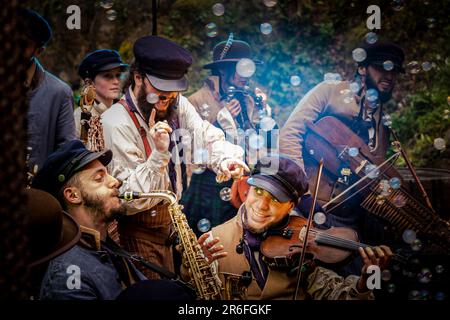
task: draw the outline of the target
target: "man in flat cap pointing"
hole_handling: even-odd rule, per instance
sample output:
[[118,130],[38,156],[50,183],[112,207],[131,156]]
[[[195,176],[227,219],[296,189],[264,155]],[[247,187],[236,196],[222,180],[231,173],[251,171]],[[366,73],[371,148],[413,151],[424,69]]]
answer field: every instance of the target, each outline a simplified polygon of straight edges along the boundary
[[[179,198],[186,182],[183,178],[185,170],[190,170],[192,154],[196,163],[199,157],[222,178],[228,178],[239,173],[243,169],[248,170],[247,166],[242,162],[243,150],[225,141],[224,133],[200,117],[190,103],[180,92],[187,89],[188,83],[185,75],[192,62],[192,58],[189,52],[175,43],[157,36],[146,36],[137,40],[134,45],[135,63],[131,65],[128,80],[124,87],[124,94],[121,100],[103,114],[105,147],[112,150],[115,156],[109,168],[112,175],[123,182],[120,191],[130,191],[149,192],[153,190],[172,190]],[[149,198],[134,201],[128,205],[127,216],[119,222],[120,243],[129,251],[138,253],[148,260],[173,270],[172,244],[169,240],[171,221],[166,204],[162,204],[161,199]],[[158,275],[144,270],[148,278],[158,278]]]

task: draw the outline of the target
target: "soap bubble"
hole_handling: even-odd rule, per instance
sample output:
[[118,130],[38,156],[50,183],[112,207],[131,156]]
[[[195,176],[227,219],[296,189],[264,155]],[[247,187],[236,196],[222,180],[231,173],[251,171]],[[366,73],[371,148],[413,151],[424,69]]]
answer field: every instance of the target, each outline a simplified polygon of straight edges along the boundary
[[321,225],[325,223],[326,221],[326,215],[322,212],[318,212],[314,214],[314,221],[317,225]]
[[405,206],[407,201],[405,197],[403,195],[399,194],[400,195],[396,195],[392,202],[398,208],[404,207]]
[[224,5],[220,3],[217,3],[212,6],[212,8],[213,14],[217,16],[222,16],[224,14],[225,10],[225,9]]
[[213,22],[209,22],[205,27],[206,32],[207,36],[211,38],[215,37],[218,33],[217,29],[217,25]]
[[292,86],[299,86],[301,83],[301,78],[299,76],[295,75],[294,75],[290,77],[290,82]]
[[254,62],[250,59],[246,58],[244,58],[239,60],[239,61],[236,65],[236,72],[242,77],[250,78],[255,72],[256,70],[256,66]]
[[276,5],[277,3],[277,1],[275,0],[263,0],[264,5],[268,7],[272,7]]
[[416,232],[410,229],[406,229],[403,233],[402,237],[405,243],[406,242],[408,244],[412,244],[416,239]]
[[383,61],[383,68],[387,71],[389,71],[393,70],[394,66],[394,63],[392,61],[388,60],[387,59],[384,63]]
[[422,63],[422,68],[424,71],[428,71],[432,69],[432,64],[430,62],[426,61]]
[[423,245],[422,246],[422,242],[418,239],[415,239],[411,245],[412,250],[415,251],[419,251],[421,250]]
[[117,17],[117,12],[115,10],[111,9],[107,11],[106,12],[106,16],[108,20],[112,21],[116,19]]
[[393,283],[389,283],[391,284],[388,284],[387,289],[388,293],[392,294],[393,293],[394,293],[396,288],[394,284]]
[[369,102],[373,102],[377,100],[378,98],[378,91],[374,89],[368,89],[366,93],[366,97]]
[[100,6],[104,9],[111,9],[113,7],[114,1],[112,0],[105,0],[100,2]]
[[149,93],[148,95],[147,93],[146,99],[148,103],[152,104],[156,104],[159,100],[159,96],[157,94],[153,93]]
[[368,32],[365,36],[365,41],[369,44],[374,44],[378,39],[378,37],[376,33],[372,32]]
[[269,23],[262,23],[260,26],[260,30],[262,34],[267,35],[269,35],[272,31],[272,25]]
[[444,272],[444,267],[442,265],[438,265],[435,267],[436,273],[440,274]]
[[367,164],[365,168],[365,174],[371,179],[375,179],[379,176],[380,170],[376,167],[378,166],[371,164]]
[[354,157],[356,157],[359,153],[359,152],[358,148],[354,147],[352,147],[348,149],[348,152],[349,156]]
[[442,150],[446,148],[446,143],[444,139],[442,138],[438,138],[434,139],[434,148],[436,148],[438,150]]
[[381,279],[384,281],[388,281],[390,280],[392,276],[390,271],[386,269],[387,270],[383,270],[381,274]]
[[360,92],[359,91],[361,87],[361,85],[357,82],[352,82],[350,85],[350,90],[354,93]]
[[231,199],[231,188],[227,187],[223,187],[225,188],[221,189],[220,194],[220,198],[224,201],[230,201]]
[[432,274],[430,270],[426,268],[423,268],[417,275],[419,282],[424,283],[428,283],[430,282],[432,278]]
[[357,62],[361,62],[365,60],[367,56],[366,51],[362,48],[357,48],[352,51],[352,55],[353,59]]
[[211,228],[211,223],[208,219],[204,218],[203,218],[199,220],[197,224],[197,227],[199,231],[205,233],[203,232],[208,232]]
[[394,177],[389,180],[389,185],[394,189],[399,189],[401,185],[401,181],[398,177]]

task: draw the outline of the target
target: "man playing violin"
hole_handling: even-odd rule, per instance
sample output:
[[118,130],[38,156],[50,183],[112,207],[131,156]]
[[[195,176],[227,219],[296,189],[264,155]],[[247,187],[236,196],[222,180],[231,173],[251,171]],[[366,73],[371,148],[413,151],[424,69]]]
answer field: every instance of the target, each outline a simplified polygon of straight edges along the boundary
[[[308,128],[309,124],[316,123],[325,117],[330,116],[336,118],[351,129],[368,147],[372,158],[384,160],[389,144],[389,132],[388,123],[383,121],[383,104],[390,99],[398,74],[405,71],[402,66],[404,59],[404,52],[400,47],[392,43],[379,41],[373,44],[365,45],[357,49],[365,59],[359,62],[354,82],[346,81],[327,80],[320,83],[301,99],[280,132],[280,152],[286,154],[294,160],[306,171],[310,184],[313,183],[317,165],[317,161],[313,160],[314,152],[319,152],[313,148],[305,148],[305,137],[311,132]],[[370,235],[381,234],[383,230],[376,226],[381,232],[368,231],[371,227],[375,227],[378,223],[362,221],[361,217],[366,217],[359,206],[361,199],[358,195],[344,203],[333,213],[343,225],[351,226],[361,232],[367,230]],[[323,180],[320,185],[317,201],[321,204],[326,203],[349,186],[345,175],[350,173],[347,169],[334,173],[334,177],[327,174],[329,168],[325,166]],[[353,147],[349,144],[346,153]],[[368,229],[363,224],[373,225]],[[376,243],[382,239],[373,239]]]
[[[303,170],[293,160],[280,156],[265,157],[252,173],[248,181],[250,188],[248,196],[235,217],[225,223],[213,228],[211,232],[203,235],[199,238],[199,242],[208,260],[215,265],[225,288],[230,288],[226,282],[234,278],[242,289],[239,295],[240,299],[292,299],[296,288],[297,278],[291,267],[280,267],[271,262],[262,254],[261,245],[269,235],[276,234],[277,230],[283,229],[289,222],[290,218],[294,213],[292,210],[299,199],[308,189],[308,184]],[[298,298],[327,299],[373,299],[373,295],[366,285],[368,275],[365,270],[371,265],[378,265],[382,270],[386,267],[392,255],[391,250],[386,246],[358,248],[364,263],[361,278],[354,275],[343,278],[332,271],[322,267],[317,267],[310,263],[306,269],[299,293]],[[225,292],[224,297],[237,298],[232,294]]]

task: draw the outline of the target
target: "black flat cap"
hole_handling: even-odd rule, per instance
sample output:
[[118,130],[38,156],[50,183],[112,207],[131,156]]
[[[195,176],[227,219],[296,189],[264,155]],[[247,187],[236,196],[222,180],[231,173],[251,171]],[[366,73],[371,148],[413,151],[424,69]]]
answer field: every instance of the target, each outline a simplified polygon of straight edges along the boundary
[[366,52],[366,59],[358,64],[364,66],[372,65],[383,66],[384,61],[392,61],[396,70],[400,72],[404,73],[403,63],[405,59],[405,57],[403,49],[397,45],[393,43],[385,41],[378,41],[373,44],[365,44],[361,46]]
[[233,40],[228,48],[226,48],[227,41],[219,42],[213,49],[213,62],[205,65],[204,64],[203,68],[208,69],[212,69],[219,68],[231,63],[236,63],[240,60],[244,58],[252,59],[255,64],[262,64],[262,62],[258,60],[253,60],[252,55],[251,47],[247,42],[239,40]]
[[25,23],[25,28],[26,28],[25,32],[28,38],[35,42],[40,46],[46,46],[50,40],[52,36],[52,30],[49,24],[40,14],[33,10],[29,9],[22,9],[20,12],[20,16],[24,19]]
[[38,189],[43,190],[57,197],[60,190],[67,181],[76,173],[89,163],[97,159],[104,165],[108,165],[112,158],[112,150],[107,150],[100,152],[93,152],[87,149],[80,140],[73,140],[66,143],[59,149],[51,154],[33,179],[32,187]]
[[188,51],[179,45],[169,40],[156,36],[147,36],[139,39],[135,42],[133,50],[134,50],[135,60],[137,68],[145,72],[152,86],[161,91],[182,91],[186,90],[188,86],[188,82],[185,76],[192,62],[192,56]]
[[299,166],[291,159],[282,155],[272,155],[269,157],[263,157],[256,165],[250,177],[247,181],[248,184],[254,186],[259,187],[267,191],[281,202],[293,201],[296,205],[301,196],[308,191],[308,184],[306,175],[301,167]]
[[110,70],[119,67],[123,69],[127,68],[129,65],[124,63],[121,58],[120,54],[114,50],[105,49],[101,49],[92,52],[86,55],[81,62],[78,69],[78,73],[82,79],[91,78],[89,79],[94,79],[96,75],[102,71]]

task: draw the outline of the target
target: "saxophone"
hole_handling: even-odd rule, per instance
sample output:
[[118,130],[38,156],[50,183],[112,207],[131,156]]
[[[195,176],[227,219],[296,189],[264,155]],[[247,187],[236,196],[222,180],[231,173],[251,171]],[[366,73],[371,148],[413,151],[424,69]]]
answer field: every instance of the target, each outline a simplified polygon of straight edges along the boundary
[[128,201],[141,198],[161,198],[169,203],[169,211],[174,229],[178,235],[183,254],[185,258],[184,265],[188,268],[191,279],[189,283],[195,290],[198,298],[202,300],[221,300],[222,284],[217,274],[212,267],[207,261],[194,233],[188,224],[185,214],[182,212],[183,206],[178,204],[176,195],[172,192],[168,190],[156,190],[148,193],[130,192],[126,192],[118,197]]

